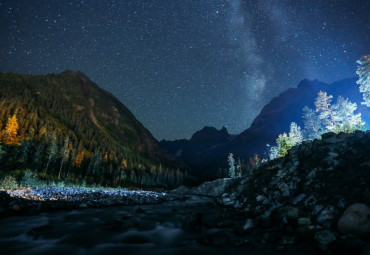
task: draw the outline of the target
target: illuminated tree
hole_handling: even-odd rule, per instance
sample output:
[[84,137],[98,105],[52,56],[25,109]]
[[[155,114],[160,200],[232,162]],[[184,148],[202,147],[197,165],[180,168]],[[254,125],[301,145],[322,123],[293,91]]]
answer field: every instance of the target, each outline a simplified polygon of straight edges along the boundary
[[357,71],[356,72],[359,76],[359,78],[356,83],[360,85],[359,89],[363,94],[364,103],[361,103],[369,107],[370,107],[370,55],[366,55],[368,56],[364,56],[359,60],[357,61],[358,65]]
[[328,96],[326,92],[320,91],[315,101],[316,110],[319,114],[319,119],[320,119],[327,130],[330,130],[335,127],[336,123],[335,118],[334,120],[333,112],[331,107],[331,103],[333,96],[331,95]]
[[315,113],[314,110],[310,109],[309,107],[305,106],[303,109],[303,117],[302,115],[304,125],[305,135],[308,139],[312,139],[318,137],[319,134],[322,129],[322,126],[321,121]]
[[333,110],[333,115],[336,122],[337,123],[333,131],[337,133],[342,132],[353,132],[353,131],[362,129],[363,125],[366,124],[362,121],[361,114],[362,113],[355,114],[354,112],[357,108],[357,104],[351,102],[347,99],[349,98],[345,99],[343,97],[339,96],[336,104],[332,106]]
[[229,170],[228,174],[229,172],[229,177],[232,178],[236,177],[236,174],[235,161],[233,157],[233,154],[231,153],[229,153],[228,160]]
[[269,153],[269,157],[270,159],[274,159],[278,157],[282,157],[286,155],[291,148],[299,144],[303,141],[303,137],[301,131],[301,129],[296,123],[292,122],[290,126],[290,131],[288,136],[286,133],[280,134],[276,140],[276,146],[271,147]]
[[294,146],[298,144],[302,143],[303,139],[303,134],[302,136],[301,128],[294,122],[293,121],[290,125],[290,128],[289,137],[291,140],[291,145]]
[[5,128],[1,133],[1,141],[7,145],[19,145],[20,143],[20,138],[18,134],[18,124],[17,120],[16,115],[13,115],[10,119],[9,117],[7,124]]

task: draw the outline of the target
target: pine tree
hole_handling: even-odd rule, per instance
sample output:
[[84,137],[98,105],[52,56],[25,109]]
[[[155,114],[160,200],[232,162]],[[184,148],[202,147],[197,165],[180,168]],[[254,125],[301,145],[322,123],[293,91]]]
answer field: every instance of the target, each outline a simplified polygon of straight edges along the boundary
[[330,130],[335,127],[336,123],[333,114],[331,106],[331,103],[333,96],[331,95],[328,96],[326,92],[320,91],[315,101],[316,110],[319,114],[319,119],[320,119],[327,130]]
[[8,121],[6,126],[4,130],[2,131],[1,132],[1,142],[5,143],[7,145],[20,145],[20,137],[18,134],[18,123],[16,115],[14,115],[10,118],[8,118]]
[[357,61],[358,65],[357,71],[356,72],[359,76],[359,78],[356,83],[360,85],[359,89],[363,94],[364,103],[361,103],[369,107],[370,107],[370,55],[366,55],[368,56],[364,56],[359,60]]
[[58,178],[60,178],[64,162],[67,160],[68,160],[70,154],[69,137],[66,137],[64,141],[64,143],[63,147],[61,151],[61,163],[58,175]]
[[332,106],[333,110],[333,115],[335,120],[337,124],[334,130],[332,130],[338,133],[339,132],[352,132],[358,129],[362,129],[363,125],[366,124],[362,121],[361,117],[361,113],[355,114],[354,112],[357,108],[357,104],[351,102],[347,99],[349,98],[345,99],[344,98],[340,96],[337,98],[337,102],[336,104]]
[[294,122],[293,121],[290,125],[290,128],[289,137],[291,141],[290,142],[292,146],[292,147],[298,144],[302,143],[303,139],[303,134],[302,136],[301,128]]
[[308,139],[312,139],[318,136],[320,132],[322,129],[321,121],[320,120],[313,110],[306,106],[303,109],[303,117],[302,115],[304,125],[305,135]]
[[236,177],[235,165],[235,161],[233,157],[233,154],[231,153],[230,152],[228,157],[229,173],[229,177],[232,178]]
[[2,148],[1,144],[0,147],[0,159],[2,159],[3,155],[6,153]]
[[274,159],[278,157],[282,157],[286,155],[291,148],[303,142],[303,136],[301,132],[301,128],[294,122],[292,122],[290,126],[290,131],[288,136],[286,133],[280,134],[276,140],[276,146],[271,147],[269,150],[269,157],[270,159]]
[[54,161],[55,158],[58,152],[58,142],[56,137],[55,134],[53,136],[49,137],[50,143],[47,149],[47,160],[48,158],[47,164],[45,170],[46,173],[47,171],[49,166],[52,161]]

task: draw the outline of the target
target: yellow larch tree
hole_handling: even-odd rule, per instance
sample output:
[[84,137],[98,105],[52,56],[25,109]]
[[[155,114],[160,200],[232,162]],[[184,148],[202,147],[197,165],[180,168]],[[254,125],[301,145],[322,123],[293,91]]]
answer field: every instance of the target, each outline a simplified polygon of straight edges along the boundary
[[20,137],[18,134],[18,123],[16,115],[13,115],[13,116],[9,118],[6,126],[4,130],[2,130],[0,135],[1,139],[1,142],[6,144],[9,145],[19,145],[20,143]]
[[73,163],[72,162],[73,166],[74,166],[78,168],[80,168],[84,158],[85,152],[86,151],[82,151],[78,153]]

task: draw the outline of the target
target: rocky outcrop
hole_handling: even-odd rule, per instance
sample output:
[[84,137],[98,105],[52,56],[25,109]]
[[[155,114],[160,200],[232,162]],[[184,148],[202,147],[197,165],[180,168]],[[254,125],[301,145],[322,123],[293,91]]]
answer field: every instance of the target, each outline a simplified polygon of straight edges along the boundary
[[[370,205],[370,157],[370,132],[357,131],[353,134],[339,133],[341,134],[330,133],[324,134],[321,140],[307,141],[291,149],[287,156],[263,164],[252,176],[242,178],[216,200],[221,204],[234,207],[245,212],[246,219],[253,219],[260,228],[264,228],[267,232],[278,233],[281,238],[285,236],[294,238],[296,242],[302,239],[315,241],[321,249],[329,252],[337,249],[355,254],[355,250],[360,252],[369,238],[369,212],[366,205]],[[358,202],[364,205],[353,204]]]
[[217,197],[225,193],[226,190],[229,189],[238,182],[239,178],[223,178],[225,179],[221,179],[210,182],[205,182],[200,185],[196,187],[188,187],[182,186],[172,191],[171,194],[184,195],[193,195],[209,197]]
[[338,223],[338,228],[341,233],[348,234],[352,234],[358,236],[370,236],[370,208],[364,204],[358,203],[350,206],[346,209],[343,215],[340,219]]

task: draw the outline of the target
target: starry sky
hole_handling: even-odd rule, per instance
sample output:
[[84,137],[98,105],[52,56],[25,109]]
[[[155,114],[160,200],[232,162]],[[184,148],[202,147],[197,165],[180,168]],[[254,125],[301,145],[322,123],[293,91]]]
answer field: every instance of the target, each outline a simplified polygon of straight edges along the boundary
[[263,106],[274,97],[288,88],[297,86],[302,79],[318,79],[325,82],[333,82],[341,79],[355,76],[356,62],[362,55],[370,54],[370,0],[186,0],[64,1],[0,0],[0,72],[14,72],[28,74],[57,73],[69,69],[82,71],[100,86],[116,95],[153,134],[158,140],[188,138],[196,131],[205,126],[226,127],[230,133],[239,133],[248,128]]

